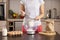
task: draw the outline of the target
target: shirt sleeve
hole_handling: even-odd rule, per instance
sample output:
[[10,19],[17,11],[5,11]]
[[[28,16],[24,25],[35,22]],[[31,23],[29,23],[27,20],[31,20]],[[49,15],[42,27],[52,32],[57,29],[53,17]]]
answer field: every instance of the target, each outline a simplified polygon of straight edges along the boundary
[[24,4],[24,0],[20,0],[20,4]]
[[44,4],[44,0],[39,0],[40,5],[43,4]]

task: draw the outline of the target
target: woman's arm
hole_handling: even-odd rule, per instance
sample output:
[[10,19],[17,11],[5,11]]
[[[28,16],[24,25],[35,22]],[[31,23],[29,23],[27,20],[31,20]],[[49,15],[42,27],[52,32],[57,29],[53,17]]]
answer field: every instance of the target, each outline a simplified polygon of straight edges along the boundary
[[20,8],[21,16],[25,16],[25,8],[23,4],[20,4]]
[[45,3],[41,4],[40,9],[40,15],[35,18],[36,20],[41,19],[44,15],[44,4]]

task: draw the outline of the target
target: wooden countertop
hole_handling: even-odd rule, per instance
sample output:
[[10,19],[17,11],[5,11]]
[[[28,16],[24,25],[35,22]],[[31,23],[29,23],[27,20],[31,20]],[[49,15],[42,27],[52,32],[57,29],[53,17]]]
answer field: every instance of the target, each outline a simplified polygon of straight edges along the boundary
[[60,38],[60,36],[57,32],[57,35],[55,36],[46,36],[37,34],[33,35],[30,35],[24,34],[21,36],[15,36],[11,37],[7,36],[8,37],[4,37],[1,35],[1,31],[0,33],[0,40],[60,40],[59,36]]
[[4,37],[1,36],[3,35],[0,35],[1,39],[0,40],[54,40],[54,36],[49,36],[51,37],[47,36],[49,37],[41,35],[38,34],[32,35],[31,35],[24,34],[21,36],[16,36],[10,37],[12,36],[8,37],[10,36]]

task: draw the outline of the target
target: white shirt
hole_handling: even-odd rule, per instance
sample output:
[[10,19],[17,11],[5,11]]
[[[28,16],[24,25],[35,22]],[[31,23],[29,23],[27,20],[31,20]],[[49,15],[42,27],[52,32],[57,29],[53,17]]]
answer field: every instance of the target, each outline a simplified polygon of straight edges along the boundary
[[[26,28],[28,25],[28,21],[32,19],[29,18],[35,19],[34,18],[40,15],[40,10],[39,9],[41,4],[45,2],[42,0],[21,0],[20,3],[24,5],[25,5],[25,12],[27,16],[24,18],[23,26],[24,24]],[[34,19],[34,22],[35,26],[41,25],[41,21],[40,20],[36,21],[38,20],[35,21]]]

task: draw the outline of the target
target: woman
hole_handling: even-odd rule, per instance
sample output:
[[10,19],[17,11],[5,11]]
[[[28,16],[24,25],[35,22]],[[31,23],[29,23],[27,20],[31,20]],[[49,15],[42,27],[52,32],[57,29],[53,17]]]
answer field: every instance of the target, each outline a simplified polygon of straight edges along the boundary
[[41,32],[42,30],[41,19],[44,15],[44,1],[42,0],[21,0],[20,3],[20,8],[21,16],[25,16],[23,22],[22,31],[25,32],[26,32],[26,31],[28,28],[28,21],[32,19],[34,19],[34,24],[36,32]]

